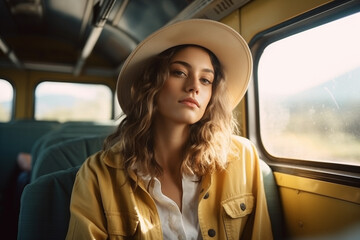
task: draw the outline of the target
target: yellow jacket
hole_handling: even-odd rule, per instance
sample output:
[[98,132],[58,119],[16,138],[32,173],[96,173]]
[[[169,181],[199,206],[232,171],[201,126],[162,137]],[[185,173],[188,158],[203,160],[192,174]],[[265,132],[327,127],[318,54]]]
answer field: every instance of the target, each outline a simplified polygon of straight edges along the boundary
[[[112,149],[99,152],[88,159],[80,169],[76,178],[73,189],[70,208],[71,216],[66,240],[115,239],[152,239],[156,240],[163,239],[161,225],[156,206],[140,178],[133,172],[126,176],[120,155],[116,153],[116,145]],[[236,136],[232,142],[236,154],[229,154],[227,169],[202,178],[201,184],[202,190],[199,197],[198,210],[198,215],[201,232],[203,239],[257,239],[261,240],[272,239],[272,234],[257,153],[253,145],[247,139]]]

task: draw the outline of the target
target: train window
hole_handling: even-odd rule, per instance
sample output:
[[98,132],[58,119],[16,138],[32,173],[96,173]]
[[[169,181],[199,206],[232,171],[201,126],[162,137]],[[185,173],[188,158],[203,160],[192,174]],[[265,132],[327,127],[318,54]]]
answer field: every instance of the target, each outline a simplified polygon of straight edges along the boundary
[[271,43],[265,48],[258,61],[257,79],[258,89],[260,134],[263,146],[270,155],[280,158],[301,159],[356,165],[360,165],[360,71],[360,13],[356,13],[296,34],[287,37]]
[[61,82],[54,82],[46,81],[40,83],[35,90],[35,119],[40,120],[57,120],[61,122],[68,121],[99,121],[112,119],[112,93],[109,87],[101,84],[85,84]]
[[11,120],[12,114],[13,104],[14,90],[12,85],[7,81],[3,79],[0,79],[0,122],[7,122]]

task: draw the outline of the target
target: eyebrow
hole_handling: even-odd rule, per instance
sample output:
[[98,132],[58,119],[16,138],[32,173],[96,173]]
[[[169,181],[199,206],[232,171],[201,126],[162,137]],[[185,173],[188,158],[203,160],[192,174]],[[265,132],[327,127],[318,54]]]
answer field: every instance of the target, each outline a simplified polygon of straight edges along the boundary
[[[189,63],[182,61],[174,61],[170,63],[170,65],[175,64],[179,64],[183,65],[188,68],[192,68],[192,67]],[[214,71],[210,69],[206,68],[202,69],[203,72],[208,72],[213,74],[214,75],[215,75]]]

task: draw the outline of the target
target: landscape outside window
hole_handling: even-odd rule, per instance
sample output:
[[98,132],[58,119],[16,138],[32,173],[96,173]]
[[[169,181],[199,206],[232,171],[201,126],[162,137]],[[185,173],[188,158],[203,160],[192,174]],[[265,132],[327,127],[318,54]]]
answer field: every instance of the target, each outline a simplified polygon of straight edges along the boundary
[[40,120],[56,120],[61,122],[70,121],[101,121],[110,120],[112,117],[112,108],[113,100],[112,93],[109,87],[101,84],[84,84],[61,82],[54,82],[46,81],[41,83],[36,87],[35,94],[35,119]]
[[259,107],[261,140],[268,153],[276,157],[334,162],[356,165],[360,165],[360,35],[360,12],[288,37],[275,42],[266,47],[259,61],[258,72]]
[[7,81],[3,79],[0,79],[0,122],[7,122],[11,120],[11,119],[13,104],[14,91],[12,85]]

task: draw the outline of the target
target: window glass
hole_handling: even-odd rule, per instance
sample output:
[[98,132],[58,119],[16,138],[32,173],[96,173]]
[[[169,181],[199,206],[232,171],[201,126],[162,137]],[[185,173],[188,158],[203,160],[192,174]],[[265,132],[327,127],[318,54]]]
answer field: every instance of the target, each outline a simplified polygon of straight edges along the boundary
[[57,120],[61,122],[68,121],[98,121],[111,119],[112,115],[112,92],[108,86],[97,84],[84,84],[60,82],[50,82],[48,81],[40,83],[36,88],[35,93],[35,119],[40,120]]
[[313,160],[360,165],[360,26],[360,12],[288,37],[272,43],[265,48],[260,58],[258,68],[259,113],[260,119],[260,133],[262,142],[267,152],[276,157]]
[[7,81],[2,79],[0,79],[0,122],[7,122],[11,120],[13,106],[13,102],[14,92],[12,85]]

